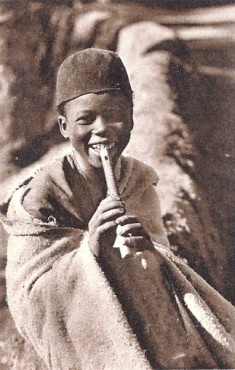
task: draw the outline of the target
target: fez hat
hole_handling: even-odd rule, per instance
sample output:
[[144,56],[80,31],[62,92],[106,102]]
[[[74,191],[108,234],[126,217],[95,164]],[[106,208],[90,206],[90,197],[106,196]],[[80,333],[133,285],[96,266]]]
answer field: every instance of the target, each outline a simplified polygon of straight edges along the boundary
[[61,65],[58,71],[56,85],[56,106],[58,107],[62,104],[80,96],[90,93],[107,92],[105,91],[119,90],[123,92],[132,104],[132,91],[126,70],[119,56],[114,52],[106,50],[94,48],[91,48],[76,52],[68,57]]

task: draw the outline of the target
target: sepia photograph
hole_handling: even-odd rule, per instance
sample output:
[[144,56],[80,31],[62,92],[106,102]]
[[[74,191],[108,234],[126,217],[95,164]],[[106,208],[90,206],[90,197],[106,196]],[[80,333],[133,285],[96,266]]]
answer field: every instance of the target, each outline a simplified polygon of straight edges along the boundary
[[235,139],[235,2],[231,0],[0,0],[0,295],[0,370],[86,370],[235,369]]

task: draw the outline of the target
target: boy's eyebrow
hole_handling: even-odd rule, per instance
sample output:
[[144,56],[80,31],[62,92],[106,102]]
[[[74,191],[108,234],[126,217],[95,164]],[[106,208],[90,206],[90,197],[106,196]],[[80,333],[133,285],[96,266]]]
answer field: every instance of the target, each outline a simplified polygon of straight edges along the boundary
[[95,112],[91,110],[81,109],[83,110],[79,110],[77,113],[77,115],[87,113],[93,113]]

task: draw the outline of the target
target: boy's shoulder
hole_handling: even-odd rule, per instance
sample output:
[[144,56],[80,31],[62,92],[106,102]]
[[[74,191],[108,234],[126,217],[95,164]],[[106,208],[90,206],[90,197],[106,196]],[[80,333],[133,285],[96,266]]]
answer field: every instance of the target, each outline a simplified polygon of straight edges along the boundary
[[73,169],[75,165],[73,161],[71,153],[68,153],[62,157],[57,158],[49,162],[42,167],[37,170],[26,182],[26,189],[34,189],[40,193],[47,192],[48,190],[56,185],[64,187],[66,183],[66,178],[68,177],[68,173]]
[[[65,218],[72,215],[66,211],[70,207],[70,199],[71,195],[70,180],[72,178],[75,166],[71,152],[62,157],[55,159],[36,171],[34,175],[29,178],[20,186],[22,195],[21,200],[21,206],[32,216],[46,222],[49,216],[54,214],[58,214],[62,217]],[[73,210],[71,210],[72,214]]]
[[137,179],[141,179],[141,178],[147,183],[156,185],[159,181],[159,177],[154,168],[146,163],[132,156],[128,155],[123,155],[122,157],[125,164],[126,169],[126,173],[133,178],[133,177]]
[[134,193],[139,192],[143,192],[150,188],[148,187],[156,186],[159,180],[159,178],[157,174],[153,168],[147,164],[143,162],[138,159],[128,155],[123,155],[122,158],[122,171],[121,169],[122,175],[120,176],[119,189],[121,194],[124,198],[129,196]]

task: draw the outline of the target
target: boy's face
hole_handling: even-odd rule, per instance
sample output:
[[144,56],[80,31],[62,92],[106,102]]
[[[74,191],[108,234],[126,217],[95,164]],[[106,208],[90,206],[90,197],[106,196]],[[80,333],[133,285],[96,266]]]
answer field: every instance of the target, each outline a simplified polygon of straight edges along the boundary
[[106,92],[97,94],[92,93],[81,96],[70,101],[65,104],[65,116],[60,116],[59,121],[60,129],[63,136],[69,139],[76,152],[78,159],[85,169],[91,166],[99,169],[102,165],[99,153],[101,143],[109,149],[110,155],[115,165],[119,157],[129,142],[132,125],[132,108],[130,103],[122,92]]

